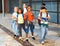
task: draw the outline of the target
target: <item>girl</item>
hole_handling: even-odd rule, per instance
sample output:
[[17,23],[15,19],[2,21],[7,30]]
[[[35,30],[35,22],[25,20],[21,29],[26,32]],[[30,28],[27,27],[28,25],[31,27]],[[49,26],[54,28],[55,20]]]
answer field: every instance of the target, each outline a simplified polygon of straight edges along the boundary
[[23,5],[23,13],[24,15],[27,11],[27,7],[25,3]]
[[18,19],[17,17],[18,21],[17,20],[18,25],[19,35],[19,39],[22,40],[22,28],[23,28],[25,32],[24,20],[23,16],[23,12],[21,8],[19,8],[18,11]]
[[29,4],[27,8],[27,13],[24,14],[25,25],[26,31],[26,41],[28,41],[28,39],[29,35],[28,37],[29,32],[29,28],[30,28],[32,36],[32,39],[35,40],[34,34],[34,30],[33,25],[34,16],[32,12],[32,8]]
[[14,36],[18,36],[19,35],[17,27],[17,22],[16,24],[17,20],[17,13],[18,7],[15,6],[14,9],[14,11],[12,15],[12,21],[13,19],[12,24],[12,26],[14,34]]

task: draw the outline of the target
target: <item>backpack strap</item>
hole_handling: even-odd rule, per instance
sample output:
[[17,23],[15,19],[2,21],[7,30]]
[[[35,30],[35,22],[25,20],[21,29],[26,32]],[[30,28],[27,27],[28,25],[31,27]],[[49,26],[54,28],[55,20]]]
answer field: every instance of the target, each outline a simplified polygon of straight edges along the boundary
[[[24,17],[24,14],[21,15]],[[18,19],[18,14],[17,17]]]
[[40,19],[42,16],[42,12],[40,12]]
[[46,17],[48,17],[48,12],[46,12]]
[[17,13],[17,17],[18,19],[18,15]]
[[24,17],[24,14],[21,15]]

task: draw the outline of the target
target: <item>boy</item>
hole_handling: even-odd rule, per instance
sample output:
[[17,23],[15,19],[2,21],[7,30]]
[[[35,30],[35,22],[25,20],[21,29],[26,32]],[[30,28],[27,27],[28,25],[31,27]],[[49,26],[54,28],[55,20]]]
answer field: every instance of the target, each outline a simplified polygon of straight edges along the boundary
[[38,15],[38,19],[42,20],[40,22],[40,41],[43,45],[45,43],[45,39],[47,34],[48,28],[48,19],[50,19],[50,17],[48,13],[46,8],[44,7],[42,7],[40,11],[40,14]]
[[29,26],[31,31],[32,37],[32,39],[35,40],[34,34],[34,30],[33,25],[34,16],[32,12],[32,7],[29,5],[28,4],[27,11],[27,12],[24,16],[25,23],[26,33],[26,41],[28,41],[28,38],[29,28]]

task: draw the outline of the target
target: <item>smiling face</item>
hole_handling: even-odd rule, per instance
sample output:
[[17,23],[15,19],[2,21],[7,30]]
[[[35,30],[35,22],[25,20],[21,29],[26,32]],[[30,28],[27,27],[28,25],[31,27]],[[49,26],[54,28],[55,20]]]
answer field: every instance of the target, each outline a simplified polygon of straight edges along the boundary
[[21,14],[23,12],[21,8],[18,9],[18,14]]
[[27,9],[29,11],[33,10],[32,9],[31,6],[28,6]]

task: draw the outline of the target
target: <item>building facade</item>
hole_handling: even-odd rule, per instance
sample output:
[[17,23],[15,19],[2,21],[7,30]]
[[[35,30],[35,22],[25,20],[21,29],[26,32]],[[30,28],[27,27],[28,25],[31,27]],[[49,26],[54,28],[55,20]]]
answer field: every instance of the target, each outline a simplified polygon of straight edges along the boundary
[[[39,13],[39,11],[41,7],[42,2],[44,2],[46,4],[46,8],[47,8],[49,13],[51,17],[51,18],[50,22],[59,23],[60,23],[60,1],[58,0],[4,0],[5,9],[5,13],[9,13],[7,12],[12,13],[13,11],[14,6],[22,7],[22,4],[25,3],[28,5],[30,4],[32,7],[33,13],[34,11],[35,18],[37,18]],[[2,0],[0,0],[0,12],[2,12]]]
[[[20,7],[22,2],[21,1],[23,0],[4,0],[4,9],[5,13],[12,13],[13,11],[14,6],[16,6]],[[0,14],[2,11],[2,0],[0,0]]]

